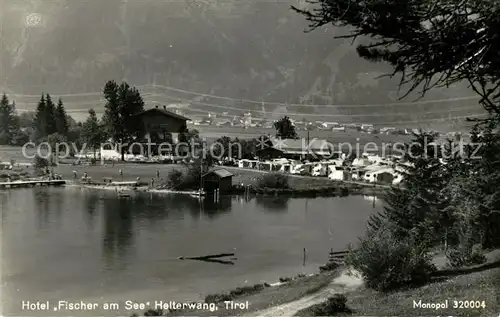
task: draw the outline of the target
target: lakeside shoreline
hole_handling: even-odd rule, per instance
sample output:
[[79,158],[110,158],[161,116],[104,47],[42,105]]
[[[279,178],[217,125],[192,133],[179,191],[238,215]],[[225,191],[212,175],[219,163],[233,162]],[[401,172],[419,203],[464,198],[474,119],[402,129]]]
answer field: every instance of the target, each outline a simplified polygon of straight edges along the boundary
[[[218,317],[227,316],[244,316],[257,313],[264,310],[299,300],[305,297],[317,294],[321,292],[331,285],[333,280],[341,276],[346,269],[346,266],[340,266],[335,269],[328,271],[323,271],[301,276],[300,274],[294,277],[286,278],[290,280],[276,282],[271,284],[264,283],[259,285],[266,285],[253,291],[244,291],[258,285],[238,287],[221,294],[209,294],[205,297],[228,297],[215,302],[203,302],[207,305],[215,305]],[[214,312],[209,310],[196,308],[196,309],[173,310],[163,311],[164,316],[196,316],[203,317],[214,316]],[[248,308],[240,310],[228,309],[225,305],[225,300],[241,303],[248,303]],[[142,314],[145,312],[134,312]],[[233,296],[230,294],[239,294]]]
[[[224,195],[240,195],[245,194],[245,187],[250,186],[252,195],[261,196],[306,197],[330,197],[352,195],[383,195],[391,186],[368,183],[331,180],[326,177],[317,177],[285,174],[289,180],[289,189],[260,189],[256,187],[258,177],[273,172],[232,167],[220,166],[220,168],[226,169],[233,174],[233,188]],[[180,192],[166,189],[152,188],[145,183],[152,180],[161,184],[172,170],[184,170],[185,166],[174,164],[147,164],[123,163],[114,167],[107,165],[70,165],[62,164],[52,167],[53,172],[61,176],[68,184],[107,190],[109,186],[98,180],[105,179],[119,180],[123,182],[134,182],[140,179],[141,186],[139,191],[161,194],[172,194]],[[94,183],[90,184],[82,183],[80,179],[74,177],[75,171],[78,176],[87,174]],[[18,174],[32,173],[31,167],[20,167]],[[185,194],[198,194],[197,190],[190,191],[186,189]],[[133,190],[133,186],[120,189]],[[110,186],[110,189],[115,190],[115,186]],[[124,171],[121,176],[119,170]],[[16,173],[14,170],[7,173]]]
[[[385,189],[378,187],[318,187],[307,189],[276,189],[272,188],[254,189],[250,190],[250,195],[254,197],[256,196],[273,197],[277,196],[281,197],[298,198],[331,197],[341,197],[353,195],[383,196]],[[163,195],[173,194],[192,195],[199,195],[199,191],[195,190],[177,191],[175,190],[151,188],[147,186],[140,186],[136,187],[130,186],[125,186],[105,185],[96,183],[92,184],[81,183],[72,181],[67,181],[66,186],[83,188],[96,190],[115,191],[127,191],[139,193],[149,193]],[[232,191],[224,194],[220,194],[220,196],[241,196],[245,195],[244,188],[234,187]]]

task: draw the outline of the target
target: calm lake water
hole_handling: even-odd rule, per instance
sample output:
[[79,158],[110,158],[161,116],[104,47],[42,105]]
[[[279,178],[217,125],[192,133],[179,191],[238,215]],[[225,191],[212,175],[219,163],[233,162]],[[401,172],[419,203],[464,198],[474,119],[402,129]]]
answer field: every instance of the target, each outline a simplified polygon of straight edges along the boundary
[[[254,198],[247,202],[239,198],[221,197],[219,204],[207,200],[201,205],[198,199],[184,196],[165,196],[142,194],[129,199],[118,199],[115,193],[70,187],[5,190],[0,192],[2,276],[2,299],[3,315],[58,315],[56,311],[21,311],[21,301],[85,301],[101,303],[108,302],[171,300],[201,300],[209,293],[229,290],[246,283],[275,282],[281,276],[317,272],[319,266],[326,263],[330,248],[341,250],[363,233],[368,215],[381,208],[379,201],[373,209],[372,201],[361,196],[307,199],[285,198]],[[179,260],[178,256],[196,256],[228,252],[236,253],[235,265]],[[116,312],[105,312],[100,310],[83,315],[116,315]],[[303,266],[303,248],[307,248],[307,263]],[[61,315],[79,315],[79,312],[60,312]]]

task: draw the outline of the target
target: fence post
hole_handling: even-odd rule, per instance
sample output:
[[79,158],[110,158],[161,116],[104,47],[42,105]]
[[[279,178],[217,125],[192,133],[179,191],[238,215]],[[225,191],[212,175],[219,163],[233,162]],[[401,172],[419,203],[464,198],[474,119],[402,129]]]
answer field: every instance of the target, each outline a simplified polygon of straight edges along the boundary
[[303,266],[305,266],[306,262],[306,248],[303,248]]

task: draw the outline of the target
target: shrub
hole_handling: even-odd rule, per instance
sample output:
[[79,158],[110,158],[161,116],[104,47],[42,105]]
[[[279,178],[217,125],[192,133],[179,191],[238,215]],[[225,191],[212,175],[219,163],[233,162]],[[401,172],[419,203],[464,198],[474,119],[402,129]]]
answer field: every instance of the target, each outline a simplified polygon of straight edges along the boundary
[[262,290],[267,287],[271,287],[267,282],[262,284],[258,284],[247,286],[239,287],[229,293],[210,294],[205,297],[205,303],[217,303],[225,301],[230,301],[239,296],[248,295],[256,293]]
[[386,224],[379,229],[361,240],[360,247],[356,250],[350,252],[346,259],[346,264],[351,265],[362,273],[367,287],[382,291],[389,291],[404,286],[415,286],[424,284],[430,280],[432,273],[436,270],[435,266],[431,263],[431,258],[425,247],[417,243],[415,238],[411,234],[408,238],[399,239],[395,237]]
[[186,173],[182,175],[181,181],[177,187],[178,189],[183,190],[198,190],[200,187],[201,183],[201,162],[196,161],[191,164],[189,164]]
[[258,178],[257,183],[257,188],[261,188],[284,189],[289,188],[289,180],[288,176],[280,173],[270,173]]
[[320,272],[331,271],[333,271],[337,269],[340,265],[338,263],[331,261],[330,260],[327,264],[319,267]]
[[[145,312],[142,316],[165,316],[165,315],[161,309],[155,310],[149,309],[149,310]],[[138,315],[134,313],[129,317],[139,317]]]
[[347,299],[344,295],[340,294],[336,294],[333,296],[328,298],[328,300],[322,303],[313,306],[308,309],[308,316],[333,316],[339,314],[353,313],[351,309],[347,307],[346,302],[347,304]]
[[235,297],[244,295],[248,295],[256,293],[262,290],[266,287],[267,287],[266,284],[254,284],[256,285],[249,286],[245,286],[236,288],[235,290],[231,291],[229,295],[234,298]]
[[486,262],[486,258],[482,251],[480,245],[475,245],[474,247],[470,248],[466,246],[460,246],[460,245],[455,248],[448,251],[447,256],[449,263],[452,267],[459,267],[473,265],[481,264]]
[[233,300],[233,298],[230,294],[226,294],[223,293],[219,294],[211,294],[206,296],[204,302],[207,303],[216,303]]
[[34,158],[33,168],[35,169],[35,173],[38,175],[44,175],[46,171],[46,167],[47,169],[49,166],[49,161],[46,159],[38,155],[37,154]]
[[349,189],[347,187],[343,187],[341,188],[340,189],[340,196],[344,197],[349,195]]
[[480,211],[476,203],[468,197],[457,195],[456,201],[452,206],[448,208],[451,212],[454,221],[446,237],[449,242],[450,248],[446,255],[449,263],[452,267],[457,267],[483,263],[486,259],[482,253],[481,242],[483,235],[483,230],[480,225]]
[[485,256],[482,248],[481,245],[475,245],[472,250],[472,251],[471,255],[469,259],[469,263],[472,265],[482,264],[486,262],[487,260],[486,256]]
[[176,169],[174,169],[168,173],[166,181],[166,185],[170,188],[175,188],[181,184],[183,179],[183,173],[180,171]]
[[292,281],[292,278],[290,277],[280,277],[279,280],[280,283],[286,283]]

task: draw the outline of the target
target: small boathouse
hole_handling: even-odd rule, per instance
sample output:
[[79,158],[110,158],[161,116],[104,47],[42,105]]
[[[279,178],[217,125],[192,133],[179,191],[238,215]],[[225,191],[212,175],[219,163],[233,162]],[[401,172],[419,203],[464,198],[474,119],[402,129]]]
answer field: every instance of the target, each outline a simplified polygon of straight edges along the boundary
[[205,192],[211,194],[218,190],[219,194],[223,194],[229,192],[232,187],[232,180],[233,174],[225,169],[215,169],[208,172],[203,175],[203,188]]

